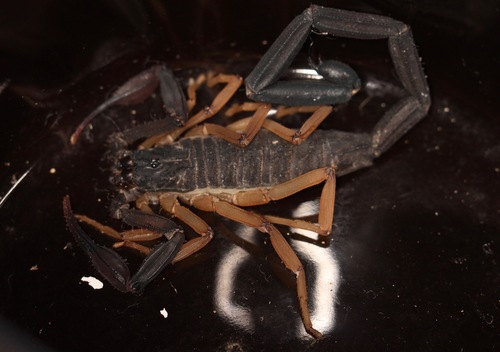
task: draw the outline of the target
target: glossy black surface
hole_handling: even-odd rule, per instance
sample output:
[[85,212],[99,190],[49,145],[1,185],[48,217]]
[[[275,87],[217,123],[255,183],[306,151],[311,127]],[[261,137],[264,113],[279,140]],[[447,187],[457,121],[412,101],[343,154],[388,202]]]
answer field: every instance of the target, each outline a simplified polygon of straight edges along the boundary
[[[6,8],[2,29],[12,40],[1,39],[2,60],[0,82],[10,82],[0,95],[2,121],[0,191],[3,201],[0,211],[0,312],[7,326],[13,326],[44,346],[60,351],[139,351],[219,350],[224,351],[297,350],[327,351],[392,350],[423,351],[494,351],[499,345],[500,272],[498,267],[500,224],[500,127],[498,123],[499,6],[493,3],[451,2],[330,2],[331,6],[390,15],[411,25],[431,88],[433,103],[429,116],[375,162],[375,166],[338,179],[334,231],[328,243],[313,243],[296,234],[287,236],[306,266],[315,326],[326,334],[317,343],[304,333],[300,320],[293,277],[281,265],[265,236],[210,213],[203,216],[217,233],[210,245],[195,256],[170,267],[139,296],[120,293],[106,284],[103,290],[94,290],[79,279],[83,276],[98,276],[65,227],[61,207],[63,195],[71,194],[75,210],[120,228],[122,224],[109,220],[107,209],[110,199],[105,166],[101,161],[106,137],[129,118],[130,108],[116,109],[105,115],[76,150],[66,143],[75,125],[118,84],[154,60],[163,59],[189,77],[186,67],[214,66],[245,74],[267,47],[262,41],[271,41],[289,21],[309,3],[276,1],[239,3],[220,1],[210,6],[203,2],[192,1],[181,7],[170,4],[152,10],[128,1],[118,8],[107,2],[70,11],[56,1],[33,7],[29,18],[20,8]],[[366,78],[393,79],[382,45],[332,40],[341,56],[355,62]],[[280,215],[315,214],[320,189],[315,189],[256,210]],[[375,120],[383,107],[358,108],[362,101],[354,99],[354,107],[343,107],[327,126],[356,129]],[[123,251],[133,266],[140,262],[139,256]],[[29,169],[27,175],[5,199],[12,186]],[[150,112],[146,107],[136,107],[138,114]],[[169,317],[165,318],[159,313],[165,307]]]

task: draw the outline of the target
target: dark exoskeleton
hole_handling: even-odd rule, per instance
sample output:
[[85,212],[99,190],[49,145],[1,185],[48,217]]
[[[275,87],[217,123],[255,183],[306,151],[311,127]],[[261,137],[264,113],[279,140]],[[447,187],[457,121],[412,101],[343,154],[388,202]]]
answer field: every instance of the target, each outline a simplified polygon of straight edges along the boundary
[[[299,259],[274,224],[287,225],[314,231],[321,235],[328,235],[331,231],[333,219],[336,177],[372,165],[373,159],[385,151],[427,114],[430,104],[428,88],[410,30],[405,24],[386,17],[326,8],[313,5],[292,21],[269,49],[245,81],[247,96],[254,101],[263,102],[259,107],[263,111],[239,127],[228,128],[206,124],[201,131],[173,142],[182,133],[216,113],[223,104],[215,99],[213,105],[189,120],[184,127],[167,135],[171,138],[169,144],[140,150],[122,151],[113,180],[120,188],[112,206],[113,216],[131,225],[145,229],[154,238],[165,236],[168,240],[149,251],[137,273],[131,277],[125,262],[114,251],[94,243],[78,224],[69,204],[69,196],[64,199],[65,215],[70,229],[97,269],[113,286],[123,291],[139,291],[159,274],[165,266],[183,259],[203,248],[213,236],[213,232],[207,224],[190,210],[188,206],[207,211],[213,211],[269,234],[273,246],[286,267],[295,274],[301,313],[305,328],[314,338],[322,335],[313,328],[308,309],[305,275]],[[331,111],[330,105],[345,102],[361,87],[356,72],[346,65],[335,61],[324,61],[310,65],[314,72],[314,79],[293,78],[281,79],[313,29],[317,33],[360,39],[388,39],[390,55],[406,95],[387,111],[370,133],[357,133],[314,130]],[[318,224],[257,214],[242,208],[275,201],[323,182]],[[157,66],[144,74],[137,76],[126,83],[114,101],[129,103],[126,95],[145,96],[144,91],[133,84],[139,82],[149,92],[160,84],[165,104],[170,107],[169,114],[182,121],[186,120],[183,94],[170,71],[163,66]],[[263,103],[323,106],[306,121],[301,129],[295,131],[265,119],[271,105]],[[135,232],[119,234],[80,214],[79,219],[132,247],[143,236]],[[172,221],[152,212],[151,204],[157,205],[194,229],[200,236],[185,242],[182,229]],[[111,103],[104,103],[79,127],[77,136],[91,119]],[[140,133],[131,132],[132,139],[145,133],[143,128]],[[128,208],[133,201],[139,210]]]

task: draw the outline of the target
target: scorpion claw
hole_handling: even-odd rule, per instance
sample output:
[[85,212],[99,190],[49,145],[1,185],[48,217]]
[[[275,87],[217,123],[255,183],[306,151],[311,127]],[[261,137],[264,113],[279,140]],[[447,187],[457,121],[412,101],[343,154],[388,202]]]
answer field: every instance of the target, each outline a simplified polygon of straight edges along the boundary
[[168,241],[154,247],[148,256],[144,260],[137,272],[133,276],[130,281],[130,287],[133,292],[141,292],[150,282],[156,278],[159,274],[172,260],[180,249],[184,241],[184,233],[181,231],[176,231],[171,240]]
[[184,233],[177,225],[170,220],[154,214],[148,214],[130,210],[126,212],[127,222],[139,225],[149,229],[153,229],[164,234],[164,236],[171,239],[154,247],[144,260],[135,274],[131,277],[129,269],[124,259],[117,254],[114,250],[97,244],[89,237],[79,224],[72,210],[69,196],[65,196],[63,202],[63,210],[67,225],[70,231],[79,245],[89,257],[93,265],[100,274],[114,287],[119,291],[126,292],[140,293],[152,280],[158,276],[161,272],[173,259],[181,247],[184,241]]
[[130,272],[124,260],[115,251],[95,243],[85,232],[78,223],[74,214],[71,208],[69,196],[65,196],[63,202],[63,210],[67,225],[75,240],[89,257],[93,265],[100,274],[114,287],[119,291],[126,292],[130,292]]

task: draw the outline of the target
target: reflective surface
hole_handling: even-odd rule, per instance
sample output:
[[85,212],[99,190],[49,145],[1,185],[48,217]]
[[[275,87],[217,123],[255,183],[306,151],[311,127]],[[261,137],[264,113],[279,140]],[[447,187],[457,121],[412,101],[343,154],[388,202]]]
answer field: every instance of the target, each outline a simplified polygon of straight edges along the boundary
[[[150,350],[161,351],[194,350],[248,351],[261,350],[443,350],[485,351],[498,349],[499,293],[500,128],[498,124],[498,30],[498,7],[467,9],[468,3],[428,5],[415,2],[407,6],[387,2],[351,3],[346,8],[389,14],[411,24],[432,90],[433,104],[429,116],[370,167],[338,179],[334,234],[324,244],[309,234],[280,227],[306,267],[313,323],[326,336],[316,343],[302,330],[294,279],[278,260],[266,236],[213,214],[201,214],[217,233],[210,245],[195,256],[170,267],[139,296],[123,294],[106,285],[102,290],[93,290],[81,277],[98,276],[65,227],[61,206],[63,195],[71,194],[75,210],[122,229],[122,224],[109,220],[107,209],[111,195],[103,162],[106,136],[130,122],[130,108],[117,108],[104,115],[77,149],[69,148],[67,141],[73,128],[118,84],[155,60],[163,58],[187,77],[193,74],[185,66],[225,68],[245,75],[278,32],[309,4],[299,2],[285,9],[282,1],[236,5],[221,2],[209,7],[193,1],[190,8],[139,8],[132,2],[118,9],[104,3],[104,10],[94,9],[95,31],[100,30],[99,11],[108,12],[108,31],[99,39],[90,28],[88,37],[67,23],[68,58],[28,55],[21,61],[19,55],[34,52],[2,42],[9,71],[2,73],[0,84],[7,82],[0,98],[3,118],[0,185],[0,220],[1,314],[6,322],[54,350]],[[333,40],[331,47],[360,70],[372,93],[355,98],[351,106],[340,107],[324,128],[362,129],[377,119],[386,107],[380,106],[378,81],[394,81],[382,45]],[[283,216],[309,216],[317,213],[319,188],[255,210]],[[154,99],[143,107],[134,107],[137,116],[155,114]],[[132,268],[140,262],[140,257],[124,250]],[[56,7],[51,14],[60,16],[69,14]],[[48,14],[48,10],[39,7],[34,13]],[[19,29],[5,25],[17,37]],[[78,24],[79,13],[70,13]],[[31,21],[45,28],[43,21]],[[342,1],[331,6],[342,7]]]

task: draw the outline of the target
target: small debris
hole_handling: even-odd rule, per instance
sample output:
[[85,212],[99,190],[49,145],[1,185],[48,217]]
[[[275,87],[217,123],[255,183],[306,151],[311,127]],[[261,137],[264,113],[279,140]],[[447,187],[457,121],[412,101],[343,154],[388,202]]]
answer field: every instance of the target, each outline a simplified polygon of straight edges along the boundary
[[51,174],[55,174],[57,170],[55,169],[57,168],[52,168],[54,167],[50,168],[49,173]]
[[493,254],[493,250],[491,244],[492,243],[486,243],[484,244],[483,244],[482,248],[485,254],[489,255]]
[[39,269],[37,265],[33,265],[30,269],[30,271],[37,271]]
[[99,280],[93,277],[83,277],[82,276],[81,281],[86,282],[93,288],[96,289],[102,289],[103,287],[103,283]]
[[165,318],[169,317],[168,316],[168,313],[164,307],[161,311],[160,309],[160,314]]

